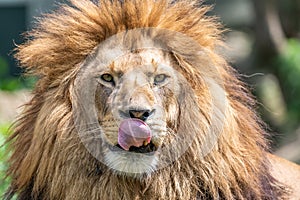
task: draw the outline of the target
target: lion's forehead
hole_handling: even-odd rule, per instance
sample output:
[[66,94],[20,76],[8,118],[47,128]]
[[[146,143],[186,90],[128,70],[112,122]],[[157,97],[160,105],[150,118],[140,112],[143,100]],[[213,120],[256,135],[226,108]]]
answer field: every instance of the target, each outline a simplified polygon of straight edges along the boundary
[[136,71],[141,70],[149,72],[155,72],[161,68],[163,68],[167,66],[169,67],[171,66],[171,62],[170,57],[168,53],[161,50],[145,49],[147,50],[141,50],[134,52],[129,53],[125,53],[120,57],[115,59],[109,67],[112,71],[121,73],[123,74],[128,72],[132,72],[134,73]]

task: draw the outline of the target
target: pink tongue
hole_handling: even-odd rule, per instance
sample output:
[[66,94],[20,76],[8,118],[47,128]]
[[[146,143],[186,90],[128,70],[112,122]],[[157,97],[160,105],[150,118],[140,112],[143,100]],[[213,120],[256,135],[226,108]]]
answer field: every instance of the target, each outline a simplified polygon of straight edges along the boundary
[[139,147],[143,145],[144,144],[148,144],[151,140],[151,132],[149,127],[146,123],[141,120],[134,118],[129,118],[131,119],[126,119],[122,121],[119,127],[118,140],[119,145],[125,150],[130,150],[128,149],[132,146]]

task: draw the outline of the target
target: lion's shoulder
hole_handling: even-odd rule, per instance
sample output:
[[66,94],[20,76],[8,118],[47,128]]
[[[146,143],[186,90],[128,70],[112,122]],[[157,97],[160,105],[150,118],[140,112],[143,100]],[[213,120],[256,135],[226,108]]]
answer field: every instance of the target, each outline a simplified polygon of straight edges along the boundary
[[291,188],[292,192],[292,193],[291,199],[300,199],[300,166],[287,160],[271,154],[267,154],[271,164],[271,172],[274,178]]

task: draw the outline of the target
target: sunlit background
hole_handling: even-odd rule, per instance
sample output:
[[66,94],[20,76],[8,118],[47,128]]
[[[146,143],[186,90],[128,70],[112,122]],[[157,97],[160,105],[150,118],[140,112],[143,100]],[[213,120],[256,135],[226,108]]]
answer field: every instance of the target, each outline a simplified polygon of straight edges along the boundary
[[[208,0],[205,4],[216,6],[209,14],[219,16],[221,21],[228,30],[224,36],[229,48],[223,52],[233,67],[243,74],[242,79],[248,83],[254,95],[257,96],[258,104],[257,110],[270,127],[270,139],[272,143],[272,149],[275,153],[292,161],[300,163],[300,39],[300,0],[224,0],[220,1],[214,0]],[[30,90],[34,84],[35,78],[21,76],[22,71],[13,57],[13,50],[18,44],[23,43],[22,34],[33,27],[37,17],[44,13],[50,12],[57,7],[54,0],[0,0],[0,146],[9,134],[8,128],[14,120],[17,114],[21,109],[17,108],[30,98]],[[0,147],[0,196],[7,186],[9,180],[1,181],[6,167],[5,160],[7,156],[5,145]],[[67,1],[55,1],[59,3]]]

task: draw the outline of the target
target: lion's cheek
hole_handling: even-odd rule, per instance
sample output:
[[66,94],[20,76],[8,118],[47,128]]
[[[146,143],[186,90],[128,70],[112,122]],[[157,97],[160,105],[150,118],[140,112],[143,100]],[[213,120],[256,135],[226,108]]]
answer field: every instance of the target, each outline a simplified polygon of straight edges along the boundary
[[[98,134],[102,134],[104,137],[105,142],[107,142],[109,144],[114,146],[114,145],[118,144],[118,132],[117,128],[115,128],[108,126],[109,127],[102,126],[101,128],[101,132]],[[117,130],[114,130],[115,129]]]

